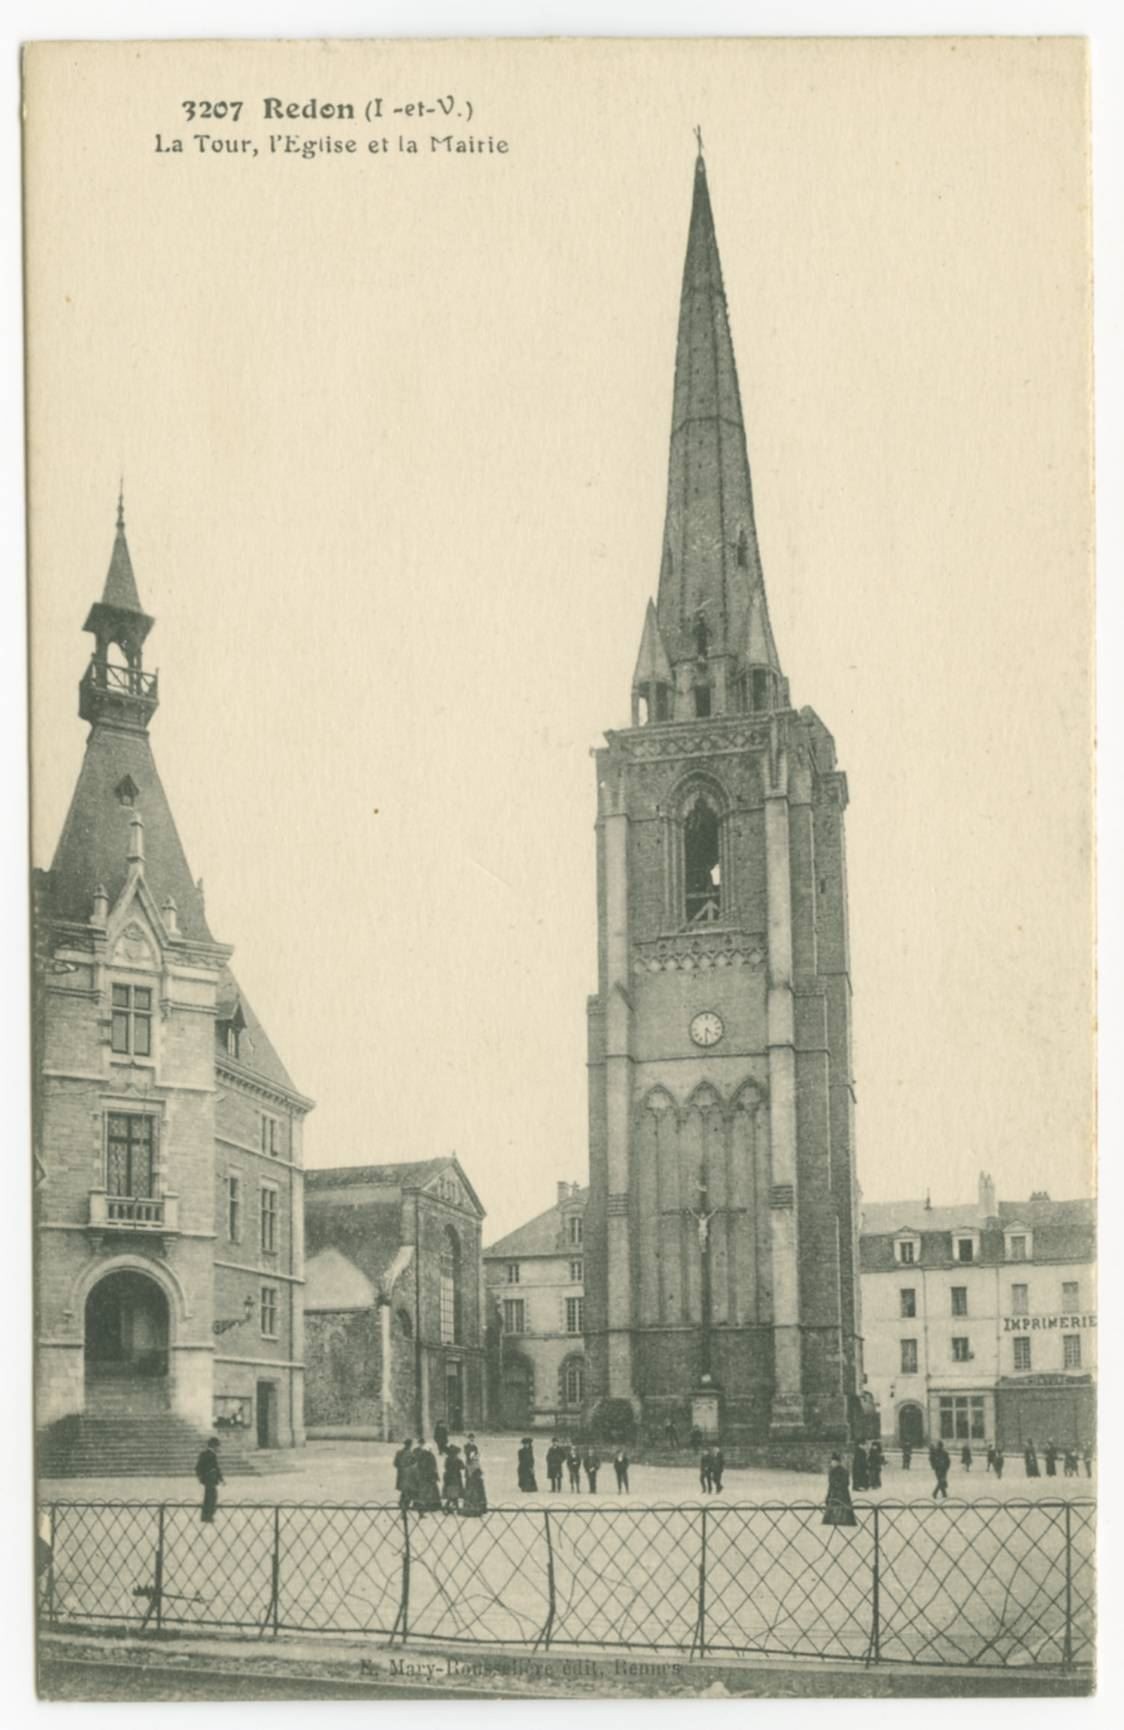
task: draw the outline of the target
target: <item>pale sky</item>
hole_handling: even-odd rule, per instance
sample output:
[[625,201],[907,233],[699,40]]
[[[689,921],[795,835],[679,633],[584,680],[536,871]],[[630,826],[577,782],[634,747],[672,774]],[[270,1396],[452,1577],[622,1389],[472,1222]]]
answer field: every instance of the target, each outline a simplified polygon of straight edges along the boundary
[[[29,93],[34,855],[48,864],[82,756],[75,692],[90,647],[80,628],[109,563],[118,472],[124,467],[129,540],[162,691],[152,742],[193,872],[206,880],[208,918],[299,1087],[318,1100],[305,1141],[310,1165],[423,1158],[455,1148],[488,1209],[487,1242],[550,1204],[557,1179],[586,1177],[585,999],[595,986],[594,773],[589,754],[606,727],[624,725],[644,608],[658,581],[679,286],[689,216],[695,124],[701,120],[743,400],[769,609],[795,705],[812,705],[833,731],[852,797],[848,823],[859,1178],[867,1197],[969,1198],[984,1166],[1003,1196],[1087,1194],[1091,1173],[1088,307],[1083,63],[1075,44],[959,42],[517,45],[417,44],[224,50],[223,88],[243,90],[257,159],[199,156],[178,119],[187,62],[199,91],[216,86],[210,48],[113,49],[72,76],[60,60]],[[290,123],[309,137],[357,137],[359,155],[308,160],[269,156],[261,95],[411,99],[433,91],[473,100],[472,134],[510,140],[505,157],[398,153],[411,124]],[[155,154],[156,132],[188,138],[185,155]]]

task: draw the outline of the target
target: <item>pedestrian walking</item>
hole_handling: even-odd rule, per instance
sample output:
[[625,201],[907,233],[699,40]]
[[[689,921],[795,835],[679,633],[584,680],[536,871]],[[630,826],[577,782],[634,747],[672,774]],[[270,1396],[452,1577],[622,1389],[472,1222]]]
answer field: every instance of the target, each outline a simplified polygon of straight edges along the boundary
[[1024,1457],[1026,1476],[1030,1478],[1037,1478],[1040,1474],[1038,1460],[1033,1440],[1028,1440],[1024,1448]]
[[986,1451],[986,1455],[985,1470],[989,1473],[994,1469],[995,1457],[995,1450],[993,1444],[988,1444]]
[[962,1467],[967,1471],[971,1472],[973,1461],[973,1457],[970,1445],[966,1440],[961,1452],[961,1459]]
[[204,1491],[201,1507],[201,1519],[203,1523],[213,1523],[218,1501],[218,1488],[225,1480],[218,1460],[219,1438],[212,1436],[198,1457],[195,1469],[196,1476]]
[[525,1493],[537,1491],[532,1438],[524,1436],[518,1452],[517,1461],[517,1479],[519,1490]]
[[613,1462],[618,1492],[623,1491],[628,1492],[630,1487],[629,1482],[629,1457],[623,1449],[619,1449],[614,1456]]
[[581,1457],[576,1444],[571,1444],[566,1460],[570,1489],[571,1493],[580,1491],[581,1485]]
[[399,1496],[399,1506],[402,1510],[409,1505],[406,1492],[406,1478],[413,1452],[413,1438],[406,1438],[402,1446],[394,1456],[393,1463],[395,1474],[395,1486]]
[[1083,1450],[1082,1456],[1086,1477],[1091,1479],[1092,1455],[1092,1447],[1087,1445]]
[[912,1446],[908,1443],[903,1443],[901,1449],[901,1461],[903,1469],[907,1470],[911,1470],[912,1450]]
[[597,1488],[597,1477],[601,1462],[601,1457],[597,1449],[591,1446],[586,1449],[583,1459],[583,1467],[587,1478],[589,1493],[595,1493]]
[[828,1475],[827,1495],[821,1524],[832,1526],[856,1526],[858,1522],[851,1499],[848,1471],[839,1454],[835,1453],[831,1457]]
[[948,1476],[951,1464],[951,1460],[942,1440],[938,1440],[932,1451],[931,1457],[936,1481],[933,1493],[934,1498],[941,1497],[947,1500],[948,1492]]
[[885,1460],[879,1439],[875,1438],[868,1452],[868,1488],[873,1489],[880,1489],[882,1485],[882,1472]]
[[1056,1476],[1057,1466],[1058,1450],[1053,1440],[1048,1440],[1046,1445],[1045,1456],[1046,1475],[1052,1477]]
[[712,1451],[712,1472],[713,1486],[716,1492],[721,1492],[723,1488],[724,1456],[721,1446],[715,1446]]
[[856,1442],[854,1447],[851,1466],[851,1486],[855,1492],[865,1491],[869,1488],[868,1462],[865,1448],[861,1440]]
[[449,1441],[449,1432],[447,1426],[443,1420],[434,1425],[434,1440],[438,1453],[444,1456],[447,1450]]
[[487,1498],[478,1449],[467,1466],[465,1491],[461,1510],[463,1517],[480,1517],[487,1509]]
[[446,1450],[443,1477],[443,1487],[444,1505],[447,1512],[457,1512],[465,1490],[463,1457],[457,1444],[449,1443]]
[[713,1490],[713,1452],[708,1446],[701,1452],[699,1469],[700,1479],[700,1485],[704,1492],[709,1493]]
[[1001,1449],[997,1446],[994,1453],[994,1469],[997,1479],[1002,1479],[1005,1461],[1005,1457]]
[[1064,1451],[1064,1477],[1076,1477],[1078,1473],[1078,1458],[1076,1449],[1068,1446]]

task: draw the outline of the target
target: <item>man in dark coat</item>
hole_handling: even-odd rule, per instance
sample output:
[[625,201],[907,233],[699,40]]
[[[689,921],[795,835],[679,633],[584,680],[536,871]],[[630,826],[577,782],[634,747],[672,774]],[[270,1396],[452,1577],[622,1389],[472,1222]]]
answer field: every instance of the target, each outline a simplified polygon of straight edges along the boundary
[[1045,1453],[1046,1475],[1052,1477],[1056,1476],[1058,1452],[1056,1445],[1053,1440],[1048,1440],[1046,1446]]
[[869,1486],[867,1454],[862,1442],[858,1440],[854,1446],[851,1470],[851,1486],[855,1492],[865,1491]]
[[517,1456],[517,1480],[519,1489],[523,1492],[537,1492],[537,1485],[532,1441],[530,1437],[523,1437]]
[[901,1451],[901,1461],[903,1469],[907,1470],[911,1469],[912,1451],[912,1445],[907,1442],[902,1444]]
[[951,1460],[942,1440],[938,1440],[932,1452],[932,1462],[936,1481],[933,1493],[934,1498],[941,1497],[947,1500],[948,1492],[948,1476],[951,1464]]
[[880,1489],[882,1484],[882,1470],[884,1462],[884,1457],[880,1442],[877,1438],[871,1444],[868,1455],[868,1487],[872,1489]]
[[1003,1452],[997,1444],[994,1451],[994,1469],[997,1479],[1001,1479],[1003,1474],[1005,1459]]
[[201,1520],[205,1523],[213,1523],[218,1501],[218,1487],[225,1481],[218,1461],[219,1438],[212,1436],[198,1457],[195,1470],[197,1479],[203,1487],[204,1491],[201,1509]]
[[581,1457],[576,1444],[572,1444],[569,1449],[565,1461],[568,1473],[570,1492],[576,1492],[581,1490]]
[[1028,1440],[1024,1448],[1024,1456],[1026,1476],[1036,1478],[1040,1476],[1036,1449],[1032,1440]]
[[413,1438],[406,1438],[402,1446],[395,1455],[393,1460],[396,1488],[399,1494],[399,1508],[403,1509],[408,1506],[407,1487],[406,1483],[408,1470],[413,1452]]
[[716,1492],[721,1492],[723,1488],[724,1456],[721,1446],[717,1445],[712,1449],[712,1474],[713,1486]]
[[1072,1447],[1066,1447],[1064,1451],[1064,1476],[1069,1477],[1078,1475],[1078,1458],[1076,1449]]
[[1083,1450],[1082,1458],[1087,1479],[1091,1477],[1092,1457],[1092,1447],[1087,1445]]
[[972,1468],[973,1458],[971,1447],[969,1442],[965,1441],[962,1449],[961,1456],[962,1465],[965,1470],[970,1472]]
[[597,1477],[601,1462],[601,1457],[596,1448],[591,1445],[586,1449],[583,1459],[583,1465],[587,1478],[589,1493],[595,1493],[597,1488]]
[[443,1492],[444,1506],[447,1512],[458,1512],[464,1493],[464,1479],[463,1462],[460,1450],[455,1444],[449,1444],[446,1450],[443,1477]]
[[546,1456],[546,1463],[549,1483],[552,1491],[562,1491],[562,1478],[565,1450],[556,1436],[552,1441]]
[[439,1454],[444,1455],[448,1447],[449,1435],[448,1428],[444,1421],[439,1421],[434,1427],[434,1441]]
[[613,1460],[618,1492],[622,1490],[627,1492],[629,1488],[629,1468],[630,1462],[627,1453],[622,1449],[618,1449]]
[[700,1485],[704,1492],[709,1493],[714,1489],[714,1479],[713,1470],[714,1466],[713,1453],[709,1445],[701,1452],[699,1469],[700,1479]]

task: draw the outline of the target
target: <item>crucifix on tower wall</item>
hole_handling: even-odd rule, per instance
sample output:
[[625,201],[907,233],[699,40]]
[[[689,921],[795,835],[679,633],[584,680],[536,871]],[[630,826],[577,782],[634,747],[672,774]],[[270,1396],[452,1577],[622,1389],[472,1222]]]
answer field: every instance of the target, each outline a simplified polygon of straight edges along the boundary
[[695,1222],[699,1246],[701,1279],[700,1314],[701,1329],[700,1382],[708,1385],[713,1379],[711,1351],[712,1297],[710,1254],[710,1229],[712,1220],[719,1214],[731,1215],[744,1212],[744,1208],[733,1208],[724,1206],[710,1207],[707,1174],[704,1166],[699,1173],[697,1208],[684,1208],[684,1214]]

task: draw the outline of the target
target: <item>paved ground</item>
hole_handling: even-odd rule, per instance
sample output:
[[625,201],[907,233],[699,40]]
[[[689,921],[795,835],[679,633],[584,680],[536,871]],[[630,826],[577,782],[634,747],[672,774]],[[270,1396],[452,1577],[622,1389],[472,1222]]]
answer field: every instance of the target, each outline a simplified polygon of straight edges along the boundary
[[[395,1502],[393,1458],[397,1446],[371,1442],[314,1442],[301,1449],[254,1456],[273,1468],[258,1475],[233,1478],[223,1494],[228,1502]],[[969,1473],[954,1463],[949,1490],[954,1500],[1087,1498],[1096,1494],[1096,1476],[1026,1479],[1020,1464],[1009,1462],[1001,1481],[986,1471],[982,1459]],[[583,1487],[581,1501],[650,1506],[654,1504],[704,1501],[695,1465],[685,1456],[682,1467],[634,1465],[630,1473],[630,1494],[617,1494],[611,1464],[603,1465],[595,1497]],[[129,1478],[45,1479],[40,1487],[44,1500],[192,1500],[199,1492],[192,1478]],[[577,1501],[567,1489],[558,1498],[547,1491],[544,1462],[547,1444],[535,1440],[540,1495],[524,1496],[517,1489],[515,1465],[518,1437],[478,1436],[489,1503],[529,1505]],[[743,1502],[806,1502],[823,1500],[823,1481],[814,1474],[763,1469],[727,1469],[721,1500]],[[934,1480],[922,1453],[908,1472],[892,1465],[884,1474],[882,1491],[862,1493],[869,1502],[931,1500]]]
[[110,1621],[123,1630],[151,1629],[158,1596],[167,1628],[389,1635],[407,1619],[410,1638],[501,1644],[693,1649],[704,1618],[707,1650],[866,1661],[877,1637],[883,1661],[1031,1667],[1088,1660],[1091,1650],[1093,1518],[1088,1503],[1093,1481],[955,1474],[952,1501],[933,1505],[929,1471],[890,1471],[882,1492],[858,1499],[854,1527],[824,1526],[819,1476],[761,1470],[731,1471],[724,1493],[704,1500],[691,1467],[637,1467],[630,1493],[520,1495],[515,1489],[512,1438],[486,1437],[481,1442],[491,1508],[483,1520],[411,1515],[407,1531],[394,1505],[392,1449],[374,1444],[317,1443],[299,1455],[278,1456],[271,1474],[231,1480],[214,1526],[199,1522],[197,1486],[182,1479],[62,1481],[43,1485],[45,1501],[56,1501],[54,1565],[48,1578],[55,1624]]

